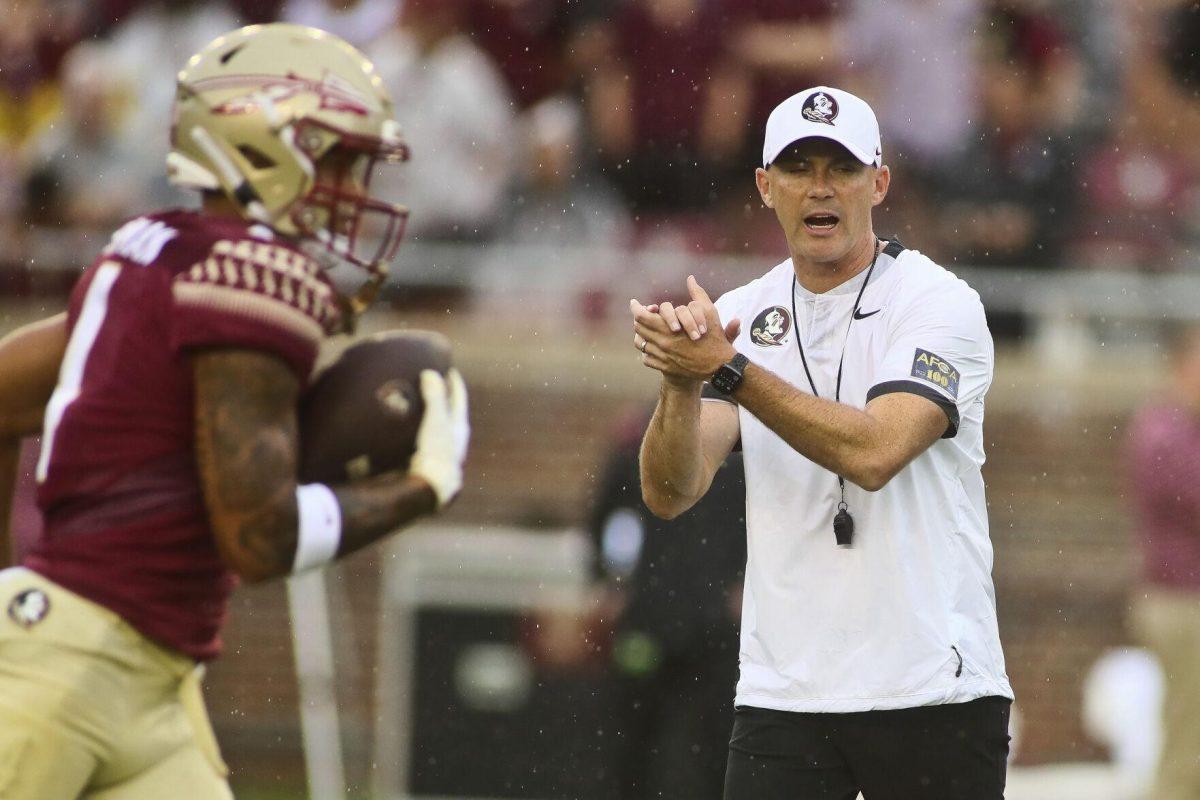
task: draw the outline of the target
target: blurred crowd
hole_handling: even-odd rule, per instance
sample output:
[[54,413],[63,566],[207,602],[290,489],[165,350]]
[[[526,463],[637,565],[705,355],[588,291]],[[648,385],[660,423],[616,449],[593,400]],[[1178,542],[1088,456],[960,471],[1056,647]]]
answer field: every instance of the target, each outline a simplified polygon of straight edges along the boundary
[[343,36],[372,56],[389,86],[414,157],[390,188],[412,208],[410,237],[427,242],[501,242],[588,247],[678,247],[699,253],[780,255],[785,250],[777,226],[758,200],[753,181],[766,116],[777,101],[802,88],[823,83],[845,87],[871,101],[880,118],[893,183],[878,228],[950,265],[1200,272],[1200,4],[1187,0],[449,0],[3,0],[5,25],[0,26],[0,258],[20,267],[35,258],[73,261],[128,216],[162,205],[195,202],[171,189],[163,177],[174,75],[185,56],[237,24],[279,19],[317,25]]

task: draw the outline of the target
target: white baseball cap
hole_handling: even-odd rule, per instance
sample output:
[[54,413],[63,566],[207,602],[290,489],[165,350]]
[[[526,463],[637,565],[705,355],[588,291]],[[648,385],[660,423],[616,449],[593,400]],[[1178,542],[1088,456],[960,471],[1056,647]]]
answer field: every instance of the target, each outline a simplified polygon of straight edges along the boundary
[[829,139],[842,145],[864,164],[880,166],[882,162],[880,133],[877,119],[871,107],[863,100],[848,92],[831,87],[819,86],[799,92],[780,103],[772,112],[767,120],[762,164],[767,167],[791,144],[804,138],[819,137]]

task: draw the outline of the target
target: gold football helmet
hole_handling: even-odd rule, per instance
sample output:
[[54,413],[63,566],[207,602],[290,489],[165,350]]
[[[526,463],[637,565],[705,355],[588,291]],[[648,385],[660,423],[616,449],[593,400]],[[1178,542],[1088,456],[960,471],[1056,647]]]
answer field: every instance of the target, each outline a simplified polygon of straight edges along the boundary
[[409,158],[387,92],[371,61],[344,40],[319,29],[284,23],[248,26],[217,38],[190,59],[177,78],[168,169],[170,180],[177,185],[225,194],[245,218],[263,223],[283,234],[318,241],[332,254],[369,270],[370,279],[353,303],[359,311],[376,293],[403,234],[407,208],[368,196],[369,178],[377,162],[396,163]]

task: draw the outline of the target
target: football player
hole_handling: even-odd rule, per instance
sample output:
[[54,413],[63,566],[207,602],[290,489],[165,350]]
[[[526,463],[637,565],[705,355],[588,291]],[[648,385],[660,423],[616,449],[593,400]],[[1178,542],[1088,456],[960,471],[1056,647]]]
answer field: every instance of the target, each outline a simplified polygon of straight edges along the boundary
[[[256,582],[327,563],[449,503],[460,489],[469,432],[465,388],[458,374],[422,373],[424,413],[410,470],[340,486],[298,485],[297,403],[324,337],[348,328],[377,288],[401,235],[406,209],[367,194],[372,168],[406,159],[390,101],[370,62],[346,42],[316,29],[275,24],[248,27],[220,37],[190,59],[178,77],[168,170],[172,181],[203,193],[200,211],[171,210],[139,217],[122,226],[75,286],[66,313],[18,331],[0,343],[0,497],[10,497],[17,438],[42,430],[36,480],[46,528],[20,566],[0,573],[0,709],[0,797],[12,800],[229,798],[224,768],[199,694],[200,665],[218,655],[227,599],[237,579]],[[366,269],[364,288],[348,299],[337,292],[324,267],[345,261]]]

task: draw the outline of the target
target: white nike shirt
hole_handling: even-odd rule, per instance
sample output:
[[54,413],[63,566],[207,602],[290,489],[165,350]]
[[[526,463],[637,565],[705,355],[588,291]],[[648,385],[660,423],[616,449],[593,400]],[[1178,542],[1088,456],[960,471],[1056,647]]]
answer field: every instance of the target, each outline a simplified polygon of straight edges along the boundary
[[840,401],[861,409],[880,393],[911,392],[936,401],[947,414],[947,433],[874,494],[846,482],[846,500],[856,525],[852,548],[838,547],[831,524],[840,499],[837,476],[800,455],[747,411],[738,409],[746,472],[748,557],[745,579],[737,705],[804,712],[853,712],[963,702],[992,694],[1012,698],[999,639],[991,572],[993,562],[982,477],[984,395],[992,380],[993,348],[979,296],[964,282],[919,253],[891,242],[879,258],[861,299],[858,319],[850,320],[866,272],[819,296],[798,286],[790,259],[755,281],[726,293],[716,303],[722,321],[743,320],[735,348],[804,392],[811,392],[797,344],[798,334],[818,395],[833,400],[839,361],[845,348]]

